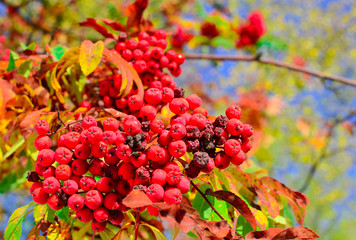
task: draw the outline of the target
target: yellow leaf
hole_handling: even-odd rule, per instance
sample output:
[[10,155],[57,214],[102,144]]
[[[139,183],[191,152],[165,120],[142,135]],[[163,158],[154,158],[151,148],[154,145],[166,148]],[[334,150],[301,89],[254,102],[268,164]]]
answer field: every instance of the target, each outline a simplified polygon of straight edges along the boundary
[[90,41],[88,40],[84,40],[86,41],[83,41],[80,48],[79,61],[81,68],[81,69],[85,76],[87,76],[94,71],[99,64],[100,63],[104,48],[104,43],[101,41],[99,41],[94,44]]

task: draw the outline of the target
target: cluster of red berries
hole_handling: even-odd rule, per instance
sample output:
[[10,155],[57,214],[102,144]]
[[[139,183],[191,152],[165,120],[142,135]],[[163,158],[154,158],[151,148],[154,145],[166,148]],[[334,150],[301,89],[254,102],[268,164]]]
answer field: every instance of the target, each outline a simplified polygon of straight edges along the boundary
[[236,31],[239,35],[239,39],[237,40],[236,40],[235,44],[237,48],[243,48],[247,46],[254,45],[255,45],[260,38],[266,33],[266,29],[265,20],[263,15],[262,12],[258,11],[254,11],[249,14],[247,21],[241,24]]
[[[182,71],[180,66],[185,60],[184,55],[176,52],[173,50],[166,50],[167,44],[166,40],[167,36],[165,32],[161,30],[157,30],[152,36],[145,32],[140,32],[138,39],[132,38],[128,39],[125,33],[120,34],[118,43],[116,45],[115,50],[127,61],[132,65],[139,75],[145,87],[150,88],[155,91],[159,90],[166,93],[168,89],[172,90],[176,88],[176,84],[170,75],[163,70],[167,69],[173,77],[178,77]],[[126,97],[120,97],[120,90],[122,82],[121,74],[115,73],[107,79],[100,82],[99,89],[99,96],[102,97],[105,107],[114,107],[126,113],[128,113],[138,110],[130,108],[130,101],[136,101],[137,95],[137,89],[133,88]]]
[[[171,50],[166,51],[166,34],[162,31],[156,31],[152,36],[142,31],[138,36],[138,42],[134,39],[127,39],[126,34],[121,34],[116,49],[138,72],[145,86],[144,97],[140,97],[134,88],[125,98],[119,95],[122,80],[120,74],[114,74],[112,79],[101,82],[99,94],[103,99],[106,107],[113,107],[129,115],[121,119],[107,118],[100,123],[90,115],[68,125],[56,144],[52,144],[49,134],[49,124],[43,120],[36,121],[35,129],[39,135],[35,141],[35,146],[39,151],[35,171],[29,173],[28,180],[34,182],[30,190],[36,203],[45,204],[57,211],[66,206],[74,211],[78,220],[84,222],[91,222],[93,231],[99,232],[104,230],[108,222],[117,226],[123,221],[124,212],[130,209],[121,202],[134,188],[144,192],[152,202],[165,202],[169,204],[179,204],[182,200],[182,195],[190,191],[190,179],[195,178],[202,172],[207,173],[216,168],[225,169],[232,163],[239,166],[246,158],[244,154],[252,148],[249,138],[253,133],[251,126],[240,121],[241,109],[237,106],[231,106],[226,111],[226,115],[221,115],[216,118],[209,116],[207,110],[201,107],[202,100],[196,94],[186,95],[183,89],[177,87],[171,76],[163,72],[163,68],[167,68],[173,76],[178,76],[181,71],[179,65],[184,62],[184,56]],[[160,114],[163,106],[167,106],[173,114],[168,124],[162,120]],[[152,206],[136,209],[141,212],[146,209],[152,216],[158,216],[158,209]],[[89,109],[92,105],[87,101],[83,101],[81,106]]]

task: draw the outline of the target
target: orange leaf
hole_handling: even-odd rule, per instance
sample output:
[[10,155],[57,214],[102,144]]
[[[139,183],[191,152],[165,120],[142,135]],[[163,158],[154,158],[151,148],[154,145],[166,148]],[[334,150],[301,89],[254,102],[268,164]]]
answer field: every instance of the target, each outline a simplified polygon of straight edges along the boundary
[[148,4],[148,0],[136,0],[134,3],[129,5],[126,10],[125,13],[126,14],[128,18],[127,23],[127,27],[138,27],[141,22],[142,17],[143,13],[146,8]]
[[90,27],[94,29],[100,33],[105,37],[108,38],[112,38],[116,39],[116,36],[115,36],[109,32],[107,28],[97,23],[98,20],[97,20],[93,18],[87,18],[86,21],[80,23],[79,22],[80,26]]
[[11,100],[15,99],[16,95],[13,91],[12,89],[12,85],[10,82],[0,79],[0,112],[1,116],[3,116],[6,110],[7,105]]
[[130,208],[135,208],[144,207],[150,205],[152,205],[152,201],[149,199],[147,195],[139,190],[135,189],[136,190],[132,190],[122,201],[122,203],[126,206]]
[[248,240],[279,240],[294,239],[298,238],[299,239],[312,240],[318,238],[320,238],[320,236],[312,230],[308,228],[301,226],[297,226],[299,227],[286,228],[288,229],[271,228],[263,231],[257,231],[251,232],[247,234],[245,239]]

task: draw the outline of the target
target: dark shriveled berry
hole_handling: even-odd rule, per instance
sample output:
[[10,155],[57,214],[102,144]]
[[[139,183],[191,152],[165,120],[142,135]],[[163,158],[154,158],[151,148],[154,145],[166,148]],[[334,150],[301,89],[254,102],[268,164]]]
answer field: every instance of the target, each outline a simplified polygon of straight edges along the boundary
[[205,168],[205,167],[209,160],[209,156],[208,153],[204,152],[197,152],[194,154],[193,161],[194,165],[199,168]]

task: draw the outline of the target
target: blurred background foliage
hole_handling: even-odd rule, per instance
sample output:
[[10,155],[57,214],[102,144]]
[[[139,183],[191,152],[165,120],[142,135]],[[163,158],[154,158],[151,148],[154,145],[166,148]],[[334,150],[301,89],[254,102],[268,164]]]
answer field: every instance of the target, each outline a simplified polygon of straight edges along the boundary
[[[294,190],[300,190],[308,195],[310,202],[305,221],[305,225],[313,229],[324,239],[353,239],[353,227],[356,223],[356,195],[354,190],[356,186],[355,141],[356,101],[355,88],[283,69],[254,62],[220,62],[205,60],[187,60],[183,67],[183,73],[178,79],[178,84],[190,91],[201,95],[206,107],[213,113],[220,114],[230,103],[237,103],[242,106],[246,123],[252,124],[256,132],[254,139],[254,148],[249,157],[256,166],[267,169],[268,175],[281,181]],[[183,42],[180,46],[172,42],[172,46],[181,50],[185,53],[211,53],[223,55],[251,55],[262,54],[262,58],[267,57],[325,72],[350,78],[356,79],[354,63],[356,59],[356,2],[345,0],[291,1],[271,0],[246,0],[236,1],[192,0],[184,1],[180,0],[164,1],[152,0],[144,14],[151,20],[156,28],[162,28]],[[35,42],[40,46],[78,46],[84,39],[97,40],[104,38],[93,29],[82,27],[78,24],[88,18],[106,18],[124,22],[123,7],[132,1],[88,0],[53,0],[31,1],[9,0],[0,2],[0,33],[8,38],[4,46],[13,49],[20,48],[21,42],[28,44]],[[0,169],[0,214],[1,230],[5,227],[9,216],[15,208],[9,201],[23,205],[25,195],[17,194],[24,186],[26,171],[31,168],[24,155],[18,158],[18,165],[11,172],[7,171],[13,162],[1,162]],[[255,46],[237,50],[234,44],[237,34],[233,30],[254,10],[260,10],[265,17],[267,32]],[[201,35],[200,30],[202,24],[207,21],[215,23],[220,35],[211,39]]]

